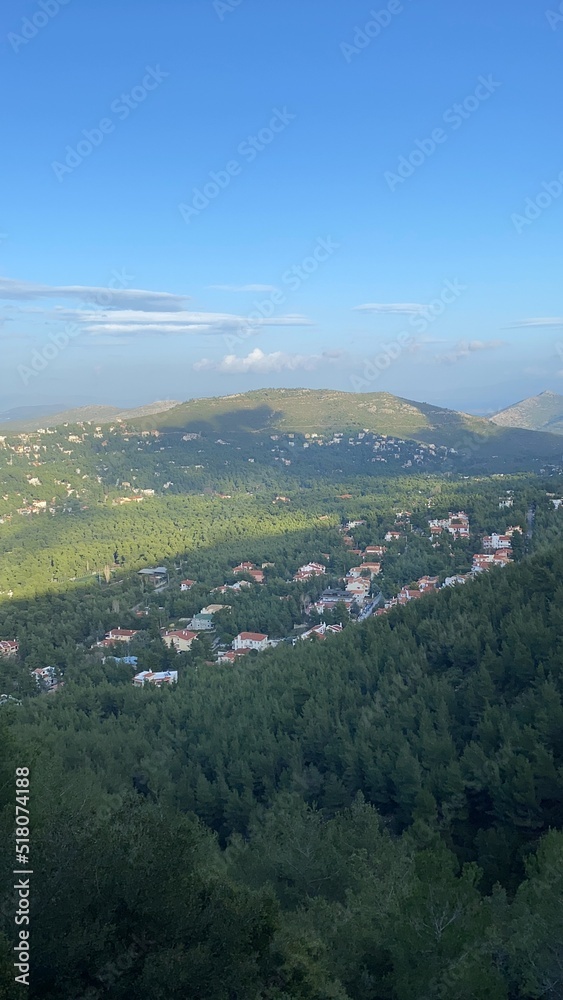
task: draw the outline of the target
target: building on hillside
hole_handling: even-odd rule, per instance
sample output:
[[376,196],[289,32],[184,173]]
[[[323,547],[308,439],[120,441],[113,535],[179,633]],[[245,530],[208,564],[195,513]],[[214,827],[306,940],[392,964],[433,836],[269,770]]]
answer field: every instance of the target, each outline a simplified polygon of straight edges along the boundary
[[500,549],[495,551],[482,554],[474,554],[473,561],[472,573],[475,574],[489,569],[493,566],[504,566],[509,564],[512,560],[512,549]]
[[244,573],[249,573],[249,571],[256,569],[255,564],[247,561],[248,562],[241,562],[238,566],[234,567],[232,572],[236,575]]
[[[211,594],[218,593],[223,595],[231,591],[238,592],[244,588],[248,588],[252,586],[251,582],[243,579],[233,584],[229,585],[225,584],[215,588],[210,592]],[[224,605],[221,607],[229,607]]]
[[58,685],[58,679],[55,667],[51,666],[47,666],[42,668],[38,668],[32,671],[32,676],[34,676],[37,683],[40,687],[47,691],[55,689]]
[[348,580],[346,584],[346,592],[359,599],[362,599],[368,596],[371,588],[371,581],[367,579],[358,578]]
[[263,651],[268,645],[268,637],[266,634],[251,632],[241,632],[234,638],[232,645],[233,650],[242,650],[242,649]]
[[450,514],[448,530],[455,538],[460,538],[469,537],[470,532],[469,521],[469,517],[463,512],[459,512],[456,514]]
[[386,546],[378,545],[368,545],[364,550],[362,554],[363,558],[366,559],[372,556],[382,557],[387,551]]
[[439,577],[437,576],[433,577],[427,576],[423,576],[417,582],[419,591],[437,590]]
[[493,559],[494,565],[506,565],[512,561],[512,549],[507,549],[503,548],[494,552]]
[[465,584],[470,577],[470,574],[466,574],[464,575],[457,575],[451,576],[446,578],[444,582],[443,587],[453,587],[453,586]]
[[401,533],[397,531],[391,530],[386,533],[385,537],[385,541],[391,542],[392,541],[398,541],[403,537]]
[[306,609],[306,614],[314,610],[321,615],[327,612],[335,609],[340,603],[349,611],[356,602],[356,595],[350,593],[339,589],[327,589],[321,595],[319,600]]
[[181,582],[180,589],[185,592],[191,590],[194,585],[195,585],[196,581],[190,580],[184,580],[182,581]]
[[362,572],[363,566],[356,566],[350,568],[346,574],[346,579],[358,579],[362,577]]
[[314,577],[324,575],[326,572],[326,567],[319,563],[311,562],[300,567],[295,574],[293,578],[294,582],[300,582],[308,580]]
[[136,687],[144,687],[146,683],[156,687],[168,686],[177,683],[178,679],[178,671],[155,672],[147,671],[143,671],[133,677],[133,685]]
[[173,648],[178,652],[185,652],[190,650],[194,640],[197,638],[197,632],[181,629],[183,630],[166,631],[161,637],[168,648]]
[[237,660],[247,654],[250,650],[245,648],[236,650],[233,649],[220,651],[217,657],[217,662],[223,664],[232,665]]
[[189,623],[189,628],[195,631],[209,631],[214,629],[213,615],[200,612],[199,614],[195,615]]
[[328,635],[335,634],[342,632],[343,627],[342,624],[334,625],[327,625],[323,622],[307,630],[299,636],[299,639],[294,639],[293,644],[300,640],[317,639],[324,640]]
[[483,547],[485,551],[495,551],[499,549],[510,549],[512,544],[510,535],[501,535],[497,533],[493,533],[489,536],[485,536],[483,539]]
[[381,563],[377,562],[364,562],[362,566],[359,568],[369,571],[371,577],[379,575],[381,571]]
[[17,640],[0,640],[0,656],[4,656],[4,657],[16,655],[19,649],[19,644]]
[[138,575],[140,575],[143,579],[152,584],[156,587],[164,585],[168,578],[168,571],[166,567],[158,567],[154,568],[146,568],[139,571]]
[[[108,659],[112,659],[117,663],[123,663],[129,666],[136,666],[138,662],[138,657],[134,656],[126,656],[124,657],[111,657]],[[102,657],[102,663],[105,663],[108,657]]]
[[446,531],[454,536],[454,538],[468,538],[470,533],[469,518],[464,512],[459,512],[455,514],[450,513],[447,519],[434,519],[429,521],[430,533],[432,537],[439,535],[444,531]]
[[105,635],[105,643],[122,642],[128,642],[140,633],[135,630],[117,628],[111,630]]

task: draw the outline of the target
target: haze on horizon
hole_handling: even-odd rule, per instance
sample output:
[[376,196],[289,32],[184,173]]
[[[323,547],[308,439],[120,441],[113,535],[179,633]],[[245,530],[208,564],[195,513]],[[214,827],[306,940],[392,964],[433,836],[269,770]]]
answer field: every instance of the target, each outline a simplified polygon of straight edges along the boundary
[[441,0],[430,6],[403,0],[368,5],[356,0],[307,7],[296,0],[207,0],[193,7],[168,0],[160,3],[27,1],[8,5],[4,17],[2,79],[12,98],[3,157],[6,198],[0,216],[0,334],[3,350],[0,408],[101,403],[132,407],[153,400],[232,394],[266,386],[381,391],[472,412],[489,413],[547,389],[563,388],[563,310],[560,295],[563,145],[557,121],[563,41],[563,17],[536,0],[518,7],[503,0],[492,7],[483,0],[461,9]]

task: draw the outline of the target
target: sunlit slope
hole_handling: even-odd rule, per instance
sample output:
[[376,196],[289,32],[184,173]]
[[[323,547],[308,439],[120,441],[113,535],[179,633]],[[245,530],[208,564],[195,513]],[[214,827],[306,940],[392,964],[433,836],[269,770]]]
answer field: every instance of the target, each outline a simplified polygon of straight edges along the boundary
[[154,429],[226,436],[238,433],[312,433],[327,435],[336,432],[355,432],[365,430],[379,434],[445,445],[464,453],[478,452],[484,455],[508,454],[512,457],[537,457],[559,461],[563,450],[561,442],[553,435],[502,427],[488,419],[409,400],[386,393],[351,393],[329,390],[287,389],[266,389],[236,395],[191,400],[164,412],[132,422],[140,429]]

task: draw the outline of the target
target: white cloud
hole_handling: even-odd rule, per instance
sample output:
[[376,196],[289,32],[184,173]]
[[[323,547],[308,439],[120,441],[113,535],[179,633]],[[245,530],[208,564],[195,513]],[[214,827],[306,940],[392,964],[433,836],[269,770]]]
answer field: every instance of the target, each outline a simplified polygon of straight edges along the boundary
[[223,285],[220,284],[208,286],[209,289],[237,293],[261,293],[274,292],[277,290],[275,286],[264,284],[231,285]]
[[233,374],[256,373],[263,374],[276,372],[304,370],[309,371],[314,370],[324,364],[335,361],[342,356],[338,351],[325,352],[320,355],[308,355],[290,354],[280,351],[265,354],[261,349],[255,348],[245,357],[238,357],[234,355],[227,355],[217,362],[207,359],[196,362],[193,367],[197,371],[213,371],[225,374]]
[[415,303],[368,303],[353,307],[353,311],[359,311],[370,312],[380,314],[413,315],[421,313],[427,306]]
[[58,322],[79,323],[84,333],[94,336],[121,336],[214,335],[248,333],[249,328],[257,333],[264,327],[299,327],[313,325],[311,321],[304,316],[293,314],[267,319],[250,319],[236,314],[186,311],[174,312],[131,310],[58,310],[50,315]]
[[78,300],[90,305],[99,305],[106,309],[120,308],[133,308],[145,311],[178,311],[183,309],[190,297],[182,295],[120,287],[111,287],[116,281],[126,283],[130,276],[115,274],[109,285],[105,287],[76,285],[62,286],[52,286],[6,278],[0,278],[0,299],[22,301],[29,301],[45,299],[63,299]]
[[508,329],[543,327],[559,327],[563,326],[563,317],[547,317],[545,318],[533,318],[521,320],[511,325]]
[[441,354],[435,355],[435,360],[442,363],[454,364],[461,360],[465,359],[474,353],[483,351],[494,350],[507,346],[505,341],[499,340],[481,341],[477,339],[472,341],[460,341],[453,346],[452,350]]

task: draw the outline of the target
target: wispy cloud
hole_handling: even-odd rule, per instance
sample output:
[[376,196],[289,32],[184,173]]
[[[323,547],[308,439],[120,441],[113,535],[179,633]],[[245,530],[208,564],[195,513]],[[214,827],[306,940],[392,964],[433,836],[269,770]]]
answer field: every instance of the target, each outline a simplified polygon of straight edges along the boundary
[[563,327],[563,317],[540,317],[521,320],[516,322],[506,329],[528,328],[545,327]]
[[237,293],[263,293],[274,292],[277,290],[275,286],[264,284],[231,285],[226,284],[224,285],[218,284],[207,286],[209,289]]
[[[238,333],[248,327],[248,318],[236,314],[186,311],[174,312],[131,310],[98,310],[60,309],[50,315],[53,319],[79,324],[83,333],[93,336],[115,336],[122,337],[188,335],[219,335]],[[264,327],[300,327],[313,325],[311,320],[304,316],[291,314],[278,317],[253,321],[253,328],[257,334]]]
[[382,314],[409,315],[416,315],[421,313],[428,308],[426,305],[415,303],[367,303],[353,307],[353,311],[361,311]]
[[109,309],[118,308],[128,308],[146,311],[181,311],[190,297],[170,293],[109,286],[104,287],[76,285],[62,286],[53,286],[0,277],[0,299],[24,302],[49,299],[75,300],[88,304],[100,304]]
[[472,354],[478,352],[498,349],[507,346],[506,342],[501,340],[495,340],[485,341],[476,340],[472,341],[459,341],[450,351],[433,356],[435,360],[441,363],[454,364],[468,357]]
[[342,356],[340,352],[324,352],[319,355],[310,355],[290,354],[279,351],[266,354],[259,348],[255,348],[245,357],[238,357],[234,355],[227,355],[219,361],[203,359],[193,365],[195,371],[212,371],[227,374],[257,373],[261,374],[303,370],[308,371],[315,370],[321,366],[338,360]]

